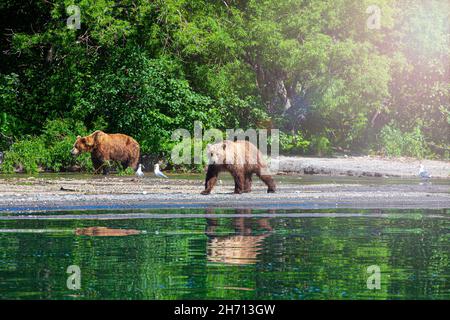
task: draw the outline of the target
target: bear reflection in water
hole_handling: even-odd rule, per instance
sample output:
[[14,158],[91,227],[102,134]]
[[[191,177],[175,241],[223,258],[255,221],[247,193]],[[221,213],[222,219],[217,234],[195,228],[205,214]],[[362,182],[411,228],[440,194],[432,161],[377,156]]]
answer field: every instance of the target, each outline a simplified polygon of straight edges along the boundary
[[[244,265],[255,264],[258,260],[258,256],[263,247],[263,240],[271,234],[272,229],[267,218],[258,219],[242,217],[234,218],[232,222],[234,229],[234,234],[224,236],[216,231],[219,226],[216,218],[207,219],[207,224],[206,235],[208,236],[207,251],[207,257],[209,262]],[[251,213],[251,209],[245,210],[237,210],[237,213]]]
[[136,235],[141,233],[141,231],[132,229],[116,229],[104,227],[88,227],[86,228],[78,228],[75,230],[75,234],[77,235],[94,236],[121,236]]

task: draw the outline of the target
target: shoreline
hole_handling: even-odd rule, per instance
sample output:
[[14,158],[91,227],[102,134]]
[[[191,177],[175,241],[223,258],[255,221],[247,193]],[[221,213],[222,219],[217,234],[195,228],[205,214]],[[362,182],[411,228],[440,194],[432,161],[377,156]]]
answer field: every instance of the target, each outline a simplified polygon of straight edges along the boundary
[[276,176],[277,192],[273,194],[266,193],[266,187],[261,181],[254,179],[254,187],[251,193],[237,195],[233,194],[234,182],[224,174],[211,195],[204,196],[200,194],[203,189],[202,175],[180,179],[175,174],[163,180],[152,177],[146,177],[141,181],[131,177],[94,177],[82,179],[78,178],[18,178],[0,179],[0,212],[7,213],[87,210],[107,211],[116,210],[161,210],[166,209],[177,210],[206,210],[225,209],[248,210],[282,210],[355,209],[450,209],[450,179],[437,179],[425,184],[418,179],[401,179],[365,177],[357,178],[306,176],[291,175],[287,176]]
[[[280,157],[270,165],[279,165],[279,174],[273,177],[277,184],[277,194],[267,194],[265,185],[254,176],[254,187],[252,193],[239,195],[233,194],[234,184],[229,174],[224,172],[220,175],[218,184],[210,196],[199,195],[204,187],[204,174],[172,174],[167,172],[169,179],[156,179],[152,172],[146,172],[144,179],[140,180],[132,176],[77,174],[73,173],[61,174],[46,173],[35,176],[17,175],[0,175],[0,213],[87,210],[194,209],[206,209],[300,210],[323,209],[372,209],[377,208],[416,209],[450,209],[450,161],[422,160],[402,158],[396,160],[374,157],[319,158]],[[422,162],[433,177],[429,182],[422,181],[417,177],[418,167]]]

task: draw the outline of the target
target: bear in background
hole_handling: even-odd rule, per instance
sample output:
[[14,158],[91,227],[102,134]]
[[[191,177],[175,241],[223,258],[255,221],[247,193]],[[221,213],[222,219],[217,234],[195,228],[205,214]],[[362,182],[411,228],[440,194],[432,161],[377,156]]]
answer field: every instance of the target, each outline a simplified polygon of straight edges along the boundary
[[109,169],[107,165],[104,165],[106,161],[119,161],[124,169],[130,167],[136,170],[139,162],[140,152],[140,147],[136,140],[129,136],[122,134],[107,134],[99,130],[90,135],[83,137],[78,136],[71,151],[72,155],[76,156],[84,152],[90,152],[93,165],[97,173],[103,165],[103,174],[107,174]]
[[230,172],[234,179],[235,185],[234,193],[240,194],[250,192],[252,185],[252,175],[255,174],[268,186],[268,193],[274,193],[276,188],[274,181],[269,173],[269,170],[261,152],[257,148],[256,146],[249,142],[244,140],[233,141],[225,140],[225,141],[207,146],[207,152],[209,163],[207,169],[205,184],[205,190],[200,193],[204,195],[210,194],[217,181],[219,172],[224,171]]

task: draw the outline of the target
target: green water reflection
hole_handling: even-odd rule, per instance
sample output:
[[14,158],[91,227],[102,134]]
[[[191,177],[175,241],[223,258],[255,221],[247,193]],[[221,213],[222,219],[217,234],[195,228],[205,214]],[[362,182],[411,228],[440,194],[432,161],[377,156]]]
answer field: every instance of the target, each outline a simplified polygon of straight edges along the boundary
[[[0,298],[5,299],[404,299],[449,299],[450,210],[383,211],[379,210],[365,211],[368,216],[325,217],[316,212],[318,217],[289,217],[289,211],[283,217],[269,218],[252,218],[249,211],[232,211],[216,210],[207,213],[230,213],[230,217],[213,218],[191,217],[171,219],[154,217],[145,219],[109,220],[0,220]],[[66,288],[67,268],[71,265],[78,265],[81,270],[81,290],[70,290]],[[366,284],[369,265],[378,265],[381,269],[381,290],[368,290]],[[249,217],[235,217],[234,213],[246,213]],[[187,214],[205,211],[182,211]],[[388,217],[380,217],[379,213],[388,213]],[[180,209],[166,212],[180,213]]]

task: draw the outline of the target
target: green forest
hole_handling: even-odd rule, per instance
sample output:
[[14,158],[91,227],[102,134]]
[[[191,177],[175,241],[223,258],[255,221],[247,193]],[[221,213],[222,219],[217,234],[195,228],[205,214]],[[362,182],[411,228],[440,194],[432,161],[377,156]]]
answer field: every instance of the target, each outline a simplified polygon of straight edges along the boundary
[[[283,154],[327,156],[338,154],[364,154],[450,159],[450,5],[448,0],[130,0],[29,1],[0,0],[0,151],[4,153],[1,171],[10,172],[19,169],[29,172],[41,170],[61,171],[76,165],[87,171],[92,170],[89,156],[74,158],[69,153],[77,135],[84,135],[98,129],[132,135],[141,145],[142,153],[167,158],[175,142],[171,140],[172,132],[179,128],[193,129],[194,121],[202,121],[204,128],[280,128],[280,147]],[[80,25],[72,24],[78,14]]]

